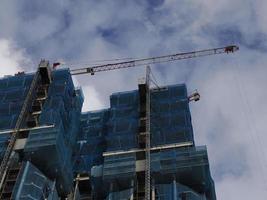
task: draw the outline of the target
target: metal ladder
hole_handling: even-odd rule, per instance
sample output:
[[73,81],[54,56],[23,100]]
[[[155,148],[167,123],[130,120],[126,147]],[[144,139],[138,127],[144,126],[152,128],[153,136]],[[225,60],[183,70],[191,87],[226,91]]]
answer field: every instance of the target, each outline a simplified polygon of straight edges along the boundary
[[151,190],[150,159],[150,153],[151,149],[150,142],[150,68],[151,67],[147,66],[146,71],[146,78],[139,79],[138,89],[139,87],[139,103],[140,101],[139,110],[139,129],[137,137],[138,139],[138,144],[139,148],[145,151],[136,152],[136,160],[144,161],[144,171],[137,172],[136,177],[136,184],[134,194],[134,200],[150,200],[151,194]]
[[10,157],[14,147],[17,137],[20,128],[27,113],[27,110],[30,103],[32,99],[33,92],[35,89],[38,82],[40,73],[39,72],[39,68],[38,70],[35,74],[33,79],[29,90],[27,95],[25,99],[20,113],[18,118],[13,132],[11,135],[11,137],[0,166],[0,189],[2,188],[3,184],[7,171],[8,167],[10,163]]
[[150,70],[151,70],[149,66],[147,66],[146,71],[146,88],[147,86],[146,93],[146,142],[145,153],[146,157],[145,162],[145,200],[150,200],[151,183],[150,170],[150,130]]
[[0,199],[3,200],[10,200],[12,197],[13,188],[14,188],[16,182],[20,172],[21,168],[21,163],[19,163],[11,167],[7,171],[7,175],[4,183],[2,189],[0,196]]

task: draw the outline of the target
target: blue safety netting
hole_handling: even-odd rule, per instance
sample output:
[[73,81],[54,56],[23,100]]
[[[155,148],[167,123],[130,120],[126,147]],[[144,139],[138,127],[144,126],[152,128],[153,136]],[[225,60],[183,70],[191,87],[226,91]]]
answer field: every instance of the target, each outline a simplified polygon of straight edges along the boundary
[[52,128],[48,128],[37,130],[33,130],[29,135],[26,145],[24,149],[25,157],[30,160],[50,177],[57,178],[57,184],[63,185],[61,189],[65,191],[65,192],[71,189],[72,177],[73,179],[72,171],[72,167],[71,158],[72,152],[70,147],[65,144],[64,139],[64,129],[62,124],[58,123],[56,127]]
[[[48,177],[56,182],[56,188],[60,195],[67,195],[73,188],[73,173],[88,173],[92,175],[91,180],[93,192],[103,193],[103,197],[110,199],[128,199],[132,192],[132,181],[136,179],[136,154],[132,153],[120,155],[107,156],[103,157],[103,152],[109,152],[129,150],[138,148],[137,134],[140,126],[139,117],[139,95],[137,90],[112,94],[110,98],[110,108],[81,114],[81,109],[83,102],[83,95],[81,90],[74,88],[69,70],[57,70],[52,73],[53,81],[49,87],[48,96],[43,107],[39,120],[40,125],[54,125],[54,127],[30,131],[24,151],[25,158],[29,160]],[[156,194],[157,199],[173,199],[172,195],[177,194],[177,199],[185,198],[192,200],[201,199],[200,193],[205,193],[209,199],[215,199],[214,185],[210,175],[207,153],[205,147],[194,147],[194,140],[186,88],[184,84],[152,89],[151,93],[151,146],[154,147],[169,144],[185,142],[193,142],[193,147],[165,150],[161,150],[151,153],[151,172],[155,182]],[[17,119],[33,78],[33,74],[2,78],[0,81],[0,130],[14,128]],[[2,133],[0,137],[0,158],[5,150],[10,133]],[[31,178],[20,181],[27,196],[30,193],[28,189]],[[172,182],[174,178],[185,186],[177,185],[175,191]],[[34,172],[35,168],[27,167]],[[112,184],[112,192],[109,191]]]
[[132,188],[128,188],[130,189],[122,190],[117,192],[113,192],[109,193],[107,197],[106,196],[105,200],[126,200],[131,199],[131,197],[133,194],[134,189]]
[[1,160],[4,154],[10,138],[10,133],[5,133],[4,134],[5,130],[9,130],[14,128],[18,117],[20,113],[24,100],[28,92],[31,82],[33,78],[33,74],[28,74],[27,76],[25,75],[10,76],[6,77],[0,79],[0,133],[1,131],[0,138],[0,160]]
[[[153,190],[150,194],[155,196],[155,199],[162,200],[174,200],[172,199],[182,200],[186,199],[187,200],[202,200],[206,199],[205,195],[198,193],[190,188],[181,184],[180,184],[175,181],[171,183],[159,184],[155,184]],[[131,198],[133,194],[134,190],[134,188],[128,188],[130,189],[119,190],[121,191],[109,192],[106,196],[105,200],[118,200],[118,199],[122,200],[126,200]]]
[[129,154],[107,156],[104,158],[103,171],[103,182],[104,188],[103,192],[107,192],[110,188],[111,183],[112,185],[112,190],[114,191],[126,189],[131,187],[132,185],[132,180],[134,180],[136,176],[136,155],[135,153],[131,153]]
[[[92,147],[96,147],[102,150],[108,151],[129,150],[129,149],[138,148],[137,134],[139,127],[139,95],[137,90],[133,91],[115,93],[110,96],[110,109],[85,113],[81,119],[81,129],[79,137],[81,141],[77,143],[77,149],[81,149],[83,145],[92,148],[87,148],[93,155],[80,154],[77,165],[84,166],[84,163],[87,163],[86,168],[89,169],[93,162],[101,161],[94,155],[99,155],[101,157]],[[175,85],[159,89],[151,90],[151,145],[156,146],[166,144],[193,141],[193,137],[190,114],[188,105],[186,88],[185,85]],[[83,139],[87,142],[82,142]]]
[[[152,147],[168,144],[190,142],[194,144],[193,131],[191,123],[191,117],[188,104],[187,93],[185,85],[175,85],[164,88],[151,90],[151,143]],[[205,147],[192,147],[158,151],[157,153],[151,153],[151,172],[155,178],[155,182],[169,182],[174,176],[183,183],[197,190],[197,192],[204,193],[211,199],[215,199],[215,195],[213,181],[210,175],[207,153]],[[106,137],[107,147],[107,151],[135,149],[137,146],[136,139],[136,135],[138,131],[138,112],[139,108],[138,101],[138,94],[136,90],[132,92],[118,93],[111,95],[111,115],[112,119],[108,122],[109,131]],[[127,158],[131,161],[120,161],[120,156],[112,156],[110,157],[119,159],[114,161],[110,158],[105,156],[103,172],[103,177],[104,185],[114,183],[116,187],[116,182],[122,183],[119,188],[130,186],[130,181],[135,175],[135,171],[130,168],[127,163],[135,163],[135,158]],[[200,197],[191,192],[182,195],[190,199],[199,199]],[[123,173],[128,170],[132,173]],[[128,182],[123,179],[127,177]],[[167,197],[164,199],[172,199]],[[203,181],[206,183],[204,186]]]
[[201,146],[197,147],[189,147],[163,150],[156,152],[151,153],[151,173],[154,178],[155,182],[166,182],[170,181],[175,177],[180,183],[190,187],[191,188],[200,193],[204,193],[212,199],[216,199],[215,198],[214,184],[210,174],[209,163],[208,161],[207,150],[205,146]]
[[186,142],[190,141],[193,142],[193,134],[191,122],[191,118],[188,104],[186,87],[183,83],[182,85],[174,85],[159,89],[155,89],[151,91],[151,142],[152,146],[156,146],[160,145],[177,143]]
[[8,142],[11,136],[10,137],[10,133],[1,133],[0,136],[0,159],[1,161],[3,157],[5,152],[8,145]]
[[121,179],[125,177],[127,178],[134,177],[135,175],[136,154],[134,153],[129,153],[131,154],[126,154],[110,156],[106,156],[104,159],[103,172],[103,178],[106,179]]
[[48,93],[48,97],[43,105],[42,112],[39,118],[39,122],[40,126],[49,125],[55,125],[51,128],[39,129],[30,131],[24,150],[25,156],[26,158],[31,160],[35,165],[49,176],[56,179],[56,184],[58,191],[61,195],[66,195],[71,191],[73,179],[73,155],[75,151],[77,136],[80,129],[80,119],[83,96],[81,90],[75,90],[69,70],[57,70],[52,73],[52,78],[53,80],[49,87]]
[[103,159],[102,155],[105,150],[106,146],[105,140],[104,140],[106,132],[106,123],[108,119],[109,115],[109,111],[107,108],[106,110],[96,111],[85,113],[81,116],[81,128],[80,132],[76,146],[74,171],[81,173],[90,173],[92,166],[99,165],[103,163]]
[[0,130],[11,129],[15,127],[16,121],[20,112],[25,98],[28,92],[33,76],[32,74],[28,74],[27,76],[23,75],[14,76],[6,77],[0,79],[0,119],[1,117],[0,124]]
[[138,91],[132,91],[130,92],[123,92],[115,93],[110,96],[110,117],[107,124],[108,128],[107,130],[107,134],[105,139],[107,143],[106,151],[127,150],[132,148],[136,148],[138,145],[137,137],[136,136],[138,131],[139,121],[139,114],[138,110],[139,104],[139,99]]
[[50,200],[57,200],[59,199],[56,188],[55,187],[55,182],[54,182],[47,178],[44,174],[28,161],[23,164],[23,165],[20,171],[19,177],[18,177],[14,188],[12,194],[12,199],[22,200],[26,200],[30,199],[35,200],[45,199]]
[[[137,90],[134,91],[114,93],[110,97],[110,109],[103,110],[84,113],[81,118],[81,130],[79,138],[80,140],[77,144],[77,149],[79,149],[79,154],[77,157],[75,167],[76,172],[90,172],[90,168],[95,165],[99,165],[103,164],[103,184],[107,186],[112,182],[119,182],[121,186],[130,187],[131,181],[135,176],[135,163],[136,161],[135,154],[131,154],[112,156],[108,156],[103,159],[102,152],[129,150],[138,148],[137,134],[139,130],[139,95]],[[188,104],[186,86],[184,84],[169,86],[164,88],[151,90],[151,145],[156,146],[190,141],[193,142],[193,133],[191,123],[191,118]],[[157,166],[165,170],[164,159],[158,158],[161,165]],[[173,174],[178,173],[176,164],[170,173]],[[168,162],[175,162],[175,155]],[[154,165],[151,169],[158,173]]]
[[155,197],[156,199],[165,200],[171,200],[175,199],[180,200],[186,199],[184,200],[202,200],[206,199],[205,196],[200,194],[188,187],[178,183],[175,181],[171,182],[173,183],[159,184],[155,184]]
[[[193,132],[191,122],[191,118],[188,104],[186,87],[183,83],[182,85],[174,85],[159,89],[155,89],[151,90],[151,146],[156,146],[160,145],[178,143],[192,141],[193,143]],[[137,90],[134,91],[115,93],[110,96],[110,117],[107,123],[107,133],[105,138],[107,145],[106,151],[126,150],[138,147],[137,134],[139,126],[139,95]]]

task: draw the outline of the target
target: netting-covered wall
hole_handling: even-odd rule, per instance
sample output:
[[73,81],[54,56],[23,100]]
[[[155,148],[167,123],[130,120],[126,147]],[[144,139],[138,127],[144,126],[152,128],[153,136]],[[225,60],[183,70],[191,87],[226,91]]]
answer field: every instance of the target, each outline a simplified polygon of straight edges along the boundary
[[[151,152],[151,176],[155,184],[170,183],[175,179],[180,183],[185,185],[191,188],[191,190],[201,194],[205,194],[209,199],[216,200],[213,181],[210,174],[209,166],[206,147],[202,146],[200,147],[174,148],[166,150],[161,150],[157,152]],[[136,161],[136,157],[134,153],[129,153],[129,154],[106,156],[104,160],[103,169],[103,180],[104,188],[109,188],[112,184],[112,190],[117,191],[131,187],[132,183],[131,181],[135,180],[137,167]],[[165,199],[172,199],[166,191],[162,198]],[[184,195],[190,196],[194,196],[192,192]],[[103,192],[107,192],[105,189]]]
[[3,134],[4,133],[0,134],[0,160],[2,160],[8,144],[8,142],[10,138],[11,137],[9,133],[5,133]]
[[[24,158],[32,162],[51,179],[56,180],[58,190],[61,195],[66,195],[71,191],[73,182],[73,156],[76,145],[76,140],[80,127],[80,121],[81,109],[83,102],[83,95],[81,90],[75,90],[69,70],[63,70],[52,71],[52,78],[53,80],[49,87],[48,96],[43,106],[39,121],[39,126],[48,125],[55,125],[51,128],[39,129],[30,131],[24,150]],[[10,133],[3,133],[3,130],[14,128],[17,118],[19,114],[33,78],[33,74],[22,74],[14,76],[8,77],[0,79],[0,130],[2,131],[0,135],[0,158],[2,157],[6,149],[10,137]]]
[[163,200],[171,200],[175,199],[180,200],[206,200],[206,199],[205,195],[197,193],[190,188],[181,184],[180,184],[175,181],[173,181],[173,182],[165,184],[155,184],[155,195],[156,199]]
[[123,188],[123,186],[127,188],[131,186],[131,181],[135,179],[136,173],[136,157],[135,153],[130,153],[132,154],[119,155],[109,156],[105,157],[104,161],[103,170],[103,178],[104,182],[107,186],[108,187],[111,183],[115,183],[113,185],[113,189],[118,188],[118,187]]
[[169,182],[175,177],[180,183],[185,185],[191,188],[195,191],[201,193],[205,193],[211,199],[215,199],[214,184],[210,174],[209,163],[208,161],[207,150],[205,146],[198,147],[192,147],[171,149],[167,150],[163,150],[156,152],[151,153],[151,171],[153,178],[156,183]]
[[[105,151],[115,151],[135,149],[138,148],[137,134],[139,126],[139,95],[137,90],[133,91],[115,93],[110,96],[110,108],[103,110],[84,113],[81,119],[81,129],[78,143],[76,148],[78,153],[75,169],[81,172],[90,171],[91,166],[101,164],[102,159],[101,154]],[[168,87],[151,91],[151,145],[154,146],[191,141],[193,142],[193,134],[190,115],[187,98],[187,94],[185,85],[174,85]]]
[[0,79],[0,133],[1,131],[0,138],[0,159],[1,161],[3,157],[7,147],[9,139],[10,139],[10,133],[5,133],[5,130],[9,130],[14,128],[18,117],[20,113],[23,104],[30,87],[33,78],[33,74],[27,74],[29,75],[24,75],[8,76]]
[[110,106],[111,104],[110,113],[110,117],[108,123],[108,127],[106,139],[107,145],[106,151],[129,150],[127,149],[137,148],[137,138],[136,136],[138,131],[139,115],[138,110],[139,104],[139,100],[138,91],[133,91],[129,92],[123,92],[112,94],[110,98]]
[[[177,181],[174,181],[170,183],[160,184],[155,184],[154,187],[154,193],[155,199],[160,200],[207,200],[205,196],[205,195],[197,193],[188,187],[181,184],[177,183]],[[131,188],[127,189],[114,192],[109,192],[106,196],[106,200],[122,200],[130,199],[134,193],[134,188]]]
[[33,77],[32,73],[27,75],[22,75],[6,77],[0,79],[0,119],[1,117],[0,124],[0,130],[11,129],[15,127],[15,124],[22,107],[25,98],[28,92]]
[[81,173],[90,173],[92,166],[96,165],[100,165],[103,163],[103,159],[102,155],[105,150],[106,146],[105,140],[104,140],[106,132],[106,123],[108,119],[109,115],[109,109],[104,110],[85,113],[81,116],[81,128],[80,132],[76,146],[74,171]]
[[[173,199],[173,189],[172,182],[174,177],[179,182],[188,186],[187,191],[182,194],[184,198],[195,200],[205,200],[204,196],[199,194],[205,194],[209,199],[216,200],[214,189],[213,181],[210,175],[207,152],[205,147],[195,147],[194,144],[193,132],[188,102],[186,85],[174,85],[151,90],[151,146],[156,147],[169,144],[192,142],[192,147],[180,148],[174,148],[166,150],[159,150],[151,153],[151,171],[153,180],[156,185],[157,199]],[[80,152],[76,172],[82,172],[86,171],[90,173],[90,168],[95,165],[102,171],[98,174],[98,178],[94,177],[92,179],[93,188],[104,195],[107,199],[119,199],[123,196],[129,196],[133,183],[136,179],[137,161],[135,153],[112,155],[101,157],[101,152],[110,152],[134,150],[138,148],[137,134],[139,130],[139,94],[137,90],[134,91],[114,93],[110,97],[110,108],[100,111],[84,113],[81,120],[82,136],[78,144],[80,148]],[[176,187],[177,199],[181,199],[180,195],[178,186]]]
[[124,200],[131,199],[132,194],[133,196],[134,189],[132,188],[124,190],[123,190],[116,192],[112,192],[108,194],[108,196],[104,199],[107,200]]
[[156,146],[160,145],[185,142],[189,141],[193,142],[193,134],[191,122],[191,118],[188,103],[187,95],[187,91],[185,85],[173,85],[165,88],[157,89],[151,91],[151,142],[152,146]]
[[16,184],[13,190],[12,197],[12,199],[21,200],[26,200],[30,199],[35,200],[43,199],[54,200],[59,200],[58,196],[57,191],[55,187],[55,183],[50,180],[39,170],[29,162],[28,161],[23,164],[22,170],[19,177],[16,182]]
[[49,87],[48,96],[43,107],[39,120],[39,125],[56,125],[52,128],[40,129],[30,131],[24,150],[24,155],[49,177],[57,180],[56,181],[58,191],[61,195],[65,195],[71,192],[73,180],[73,162],[72,157],[76,144],[76,140],[80,127],[80,121],[81,109],[83,101],[83,96],[81,92],[75,90],[69,70],[57,70],[52,73],[53,80]]
[[[91,175],[91,187],[93,193],[98,193],[107,199],[127,199],[132,194],[137,174],[137,159],[135,153],[107,156],[103,157],[103,152],[112,152],[134,150],[138,149],[139,113],[139,94],[137,90],[126,92],[113,93],[110,97],[110,108],[81,114],[83,99],[82,91],[75,89],[72,80],[69,70],[55,70],[52,75],[53,81],[49,87],[48,96],[43,107],[39,120],[40,125],[54,125],[54,127],[30,131],[24,150],[25,159],[30,160],[39,170],[28,163],[27,171],[28,177],[18,182],[23,185],[23,190],[18,190],[19,194],[27,195],[31,193],[29,188],[37,195],[39,191],[34,189],[30,182],[34,181],[30,177],[37,177],[38,186],[43,187],[41,179],[46,180],[50,179],[56,182],[57,191],[63,196],[69,193],[73,187],[73,174],[80,173],[87,173]],[[187,96],[186,86],[182,84],[169,86],[151,90],[151,146],[156,147],[168,144],[192,142],[194,146],[190,147],[162,150],[151,152],[151,172],[153,181],[155,184],[156,198],[165,200],[174,199],[175,194],[177,199],[202,200],[208,199],[215,200],[214,186],[210,174],[207,153],[205,147],[195,147]],[[22,75],[0,79],[0,130],[13,129],[34,75],[29,75]],[[5,151],[10,134],[3,132],[0,136],[0,159]],[[172,182],[175,178],[177,185]]]
[[[151,90],[151,146],[157,146],[167,144],[186,142],[190,141],[193,142],[193,134],[187,96],[187,91],[185,85],[174,85],[163,88]],[[106,152],[107,151],[126,150],[136,148],[138,147],[137,142],[137,134],[139,126],[139,95],[137,90],[129,92],[123,92],[112,94],[110,98],[110,117],[108,123],[108,130],[106,138],[107,146]]]

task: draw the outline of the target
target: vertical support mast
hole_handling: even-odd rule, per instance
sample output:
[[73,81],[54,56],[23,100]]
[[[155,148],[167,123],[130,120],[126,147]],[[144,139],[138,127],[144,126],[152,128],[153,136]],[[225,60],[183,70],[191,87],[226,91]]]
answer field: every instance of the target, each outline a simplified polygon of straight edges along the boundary
[[146,71],[146,146],[145,151],[146,149],[145,169],[145,200],[150,200],[150,191],[151,187],[150,180],[150,72],[151,70],[149,66],[147,66]]

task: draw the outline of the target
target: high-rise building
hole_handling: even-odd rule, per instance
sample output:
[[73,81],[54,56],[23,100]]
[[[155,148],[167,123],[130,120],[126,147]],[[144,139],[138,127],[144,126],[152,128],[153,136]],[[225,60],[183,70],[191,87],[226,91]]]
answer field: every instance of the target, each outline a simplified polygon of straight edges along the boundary
[[[148,194],[149,199],[170,200],[216,200],[213,180],[211,178],[206,146],[195,146],[187,92],[185,84],[167,86],[148,90],[145,84],[139,84],[137,90],[132,91],[115,93],[110,96],[110,108],[82,113],[83,95],[82,90],[74,87],[69,69],[51,71],[51,78],[47,71],[39,70],[39,76],[35,81],[36,74],[21,74],[0,79],[0,156],[3,164],[8,148],[14,134],[16,134],[15,142],[8,159],[7,168],[4,172],[4,178],[1,183],[0,199],[44,199],[53,200],[66,198],[77,200],[88,199],[125,200],[144,199]],[[26,101],[27,105],[20,126],[17,125]],[[31,99],[27,98],[31,92]],[[147,95],[149,91],[149,100]]]

